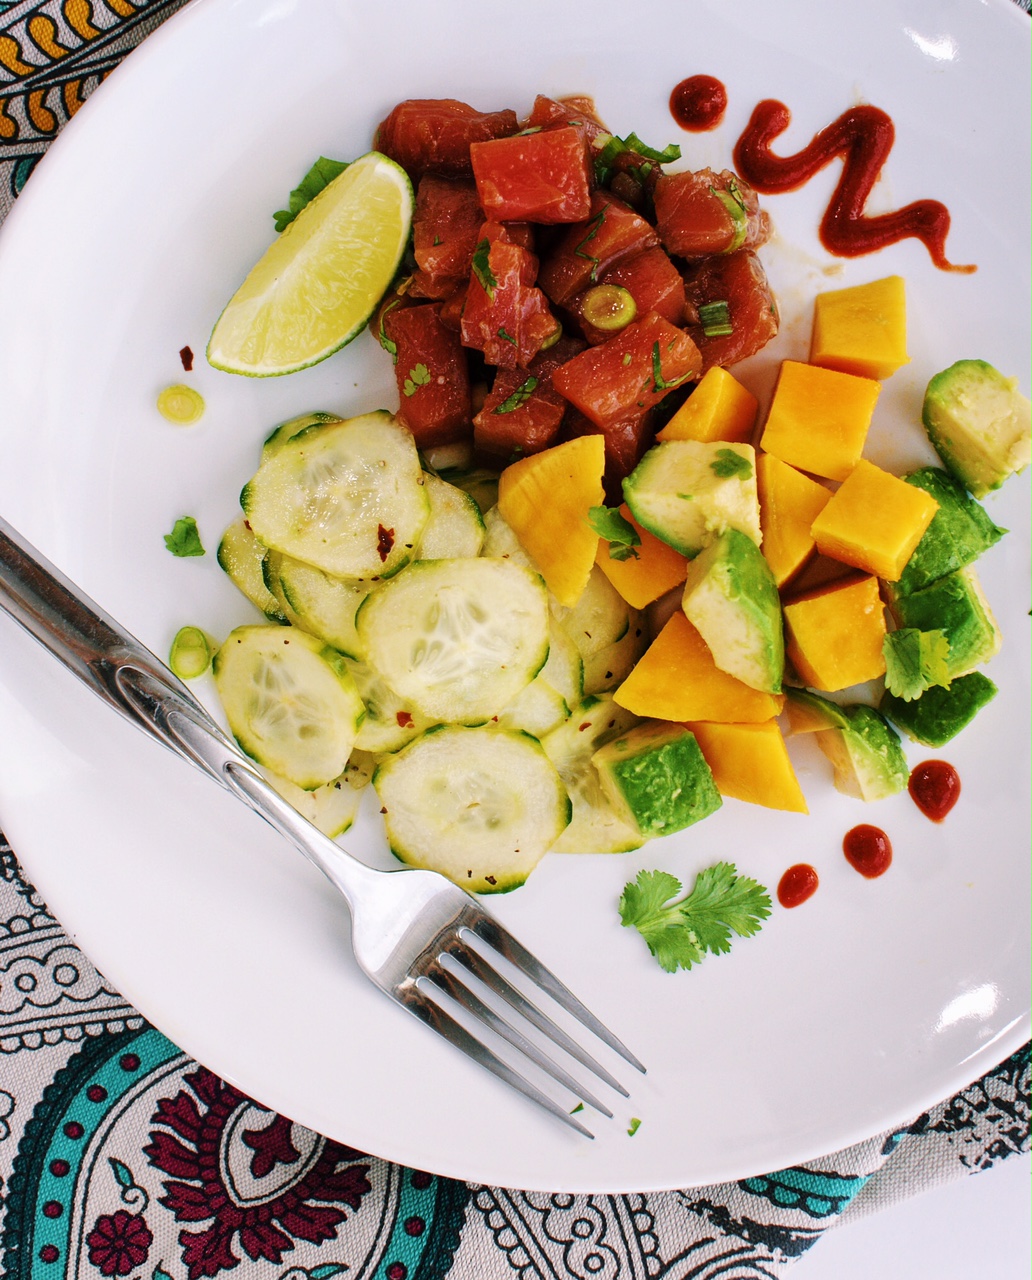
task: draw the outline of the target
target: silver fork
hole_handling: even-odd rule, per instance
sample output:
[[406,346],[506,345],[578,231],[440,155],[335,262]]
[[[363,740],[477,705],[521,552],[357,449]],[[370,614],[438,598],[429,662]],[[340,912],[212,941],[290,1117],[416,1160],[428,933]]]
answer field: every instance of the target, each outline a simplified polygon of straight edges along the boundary
[[[522,1068],[525,1059],[599,1113],[612,1118],[612,1110],[528,1035],[530,1029],[624,1097],[630,1096],[615,1077],[487,959],[494,953],[532,981],[535,986],[638,1071],[646,1070],[635,1056],[542,964],[472,896],[435,872],[415,870],[382,871],[367,867],[321,833],[282,798],[169,669],[0,519],[0,606],[91,689],[126,718],[203,771],[265,819],[326,875],[346,899],[352,918],[352,944],[359,967],[386,994],[474,1060],[579,1133],[590,1138],[594,1135],[567,1109],[487,1045],[448,1009],[449,1003],[462,1009],[481,1034],[484,1027],[509,1045]],[[483,997],[489,992],[499,999],[493,1008]]]

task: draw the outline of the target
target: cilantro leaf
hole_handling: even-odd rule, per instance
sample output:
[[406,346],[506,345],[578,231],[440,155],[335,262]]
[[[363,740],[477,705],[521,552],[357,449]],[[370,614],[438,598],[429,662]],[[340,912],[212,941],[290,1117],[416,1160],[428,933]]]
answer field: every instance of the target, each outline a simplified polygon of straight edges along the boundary
[[489,260],[490,248],[490,241],[485,238],[478,243],[475,249],[472,260],[472,272],[486,293],[489,300],[493,300],[495,290],[498,282],[491,269]]
[[915,628],[905,628],[887,634],[882,642],[886,666],[885,684],[889,693],[907,702],[917,699],[928,688],[934,686],[949,687],[951,682],[948,663],[950,642],[941,630],[922,631]]
[[631,557],[640,558],[635,548],[641,545],[640,535],[617,508],[610,508],[602,505],[591,507],[588,512],[588,521],[593,531],[609,543],[609,555],[611,559],[621,561]]
[[501,415],[511,413],[527,401],[539,384],[539,380],[533,376],[528,376],[511,394],[492,410],[493,414]]
[[164,535],[164,541],[167,548],[174,556],[181,557],[203,556],[205,553],[194,517],[186,516],[176,520],[171,533]]
[[591,262],[592,265],[589,278],[592,283],[597,282],[597,271],[601,260],[588,252],[584,252],[585,246],[594,239],[603,223],[609,206],[607,203],[587,225],[588,231],[584,238],[576,247],[574,254]]
[[699,963],[706,952],[721,954],[730,950],[732,933],[746,938],[758,931],[763,920],[770,916],[771,900],[765,887],[748,877],[738,875],[734,864],[721,862],[699,873],[691,893],[677,901],[669,901],[682,891],[681,882],[673,875],[660,871],[641,871],[635,881],[626,884],[619,906],[622,925],[636,927],[662,968],[669,973]]
[[415,394],[419,387],[428,385],[431,380],[429,371],[426,365],[420,362],[411,369],[403,384],[404,396],[409,397]]
[[348,163],[319,157],[298,185],[290,192],[288,209],[274,212],[275,231],[281,232],[296,218],[297,214],[335,178],[348,167]]
[[717,451],[715,458],[710,464],[710,468],[719,478],[729,478],[737,476],[743,480],[749,479],[753,473],[753,466],[749,459],[731,448],[722,448]]

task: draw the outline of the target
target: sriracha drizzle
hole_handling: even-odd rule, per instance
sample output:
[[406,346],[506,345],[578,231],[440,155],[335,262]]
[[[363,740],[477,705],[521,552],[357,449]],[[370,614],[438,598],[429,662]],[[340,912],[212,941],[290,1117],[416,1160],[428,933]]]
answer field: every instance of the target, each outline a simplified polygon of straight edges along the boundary
[[830,253],[844,257],[861,256],[912,236],[924,242],[936,267],[945,270],[971,273],[977,267],[952,265],[945,256],[945,243],[950,224],[950,213],[943,203],[932,200],[920,200],[887,214],[865,215],[864,206],[893,145],[895,132],[891,117],[874,105],[853,106],[815,136],[809,144],[792,156],[775,156],[770,144],[787,129],[792,115],[785,104],[769,99],[758,103],[733,152],[736,171],[760,193],[771,194],[797,190],[838,155],[844,159],[843,171],[820,225],[820,241]]

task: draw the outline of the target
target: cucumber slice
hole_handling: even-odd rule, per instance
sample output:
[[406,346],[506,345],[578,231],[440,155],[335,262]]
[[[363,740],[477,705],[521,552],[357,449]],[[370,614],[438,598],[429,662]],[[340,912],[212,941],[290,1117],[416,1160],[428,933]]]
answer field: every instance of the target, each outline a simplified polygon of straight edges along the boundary
[[463,491],[427,472],[424,477],[424,485],[429,503],[430,513],[419,543],[418,555],[420,559],[469,558],[479,556],[484,539],[484,521],[475,500]]
[[563,830],[570,818],[570,802],[559,776],[535,738],[488,727],[435,726],[380,765],[372,781],[381,801],[390,848],[403,863],[439,871],[467,890],[485,893],[505,892],[520,886]]
[[554,618],[549,619],[549,651],[547,660],[539,675],[560,693],[570,708],[580,702],[584,695],[584,662],[577,647]]
[[343,420],[337,415],[321,411],[315,411],[293,417],[279,424],[266,439],[262,447],[261,462],[273,455],[285,443],[311,426],[340,422]]
[[208,635],[198,627],[189,625],[179,629],[172,642],[168,665],[175,675],[184,680],[195,679],[206,673],[211,663],[215,646]]
[[617,853],[637,849],[643,842],[642,836],[621,818],[603,792],[599,775],[591,760],[597,750],[639,723],[639,718],[616,704],[611,697],[589,697],[579,704],[565,723],[542,739],[542,746],[557,770],[570,796],[573,808],[571,822],[552,847],[553,851],[567,853]]
[[245,518],[241,516],[227,528],[218,547],[217,556],[218,563],[237,587],[270,621],[287,622],[285,613],[265,582],[262,563],[267,549],[254,535]]
[[[335,838],[348,830],[353,823],[360,804],[362,788],[370,781],[369,775],[351,771],[350,767],[342,776],[313,791],[303,790],[290,781],[266,769],[261,770],[271,786],[304,817],[329,838]],[[361,779],[357,787],[353,781],[356,777]]]
[[478,558],[420,561],[370,595],[358,611],[357,626],[369,662],[406,703],[434,721],[475,724],[489,720],[511,702],[542,668],[548,653],[548,610],[545,586],[540,576],[507,561]]
[[640,613],[630,607],[596,564],[592,569],[587,585],[574,607],[565,607],[552,600],[551,606],[553,615],[576,645],[586,664],[592,656],[623,638],[631,627],[632,620],[640,626]]
[[540,674],[498,715],[497,722],[500,727],[514,731],[521,731],[539,739],[559,726],[569,717],[570,709],[566,699],[549,683]]
[[537,565],[523,547],[515,533],[498,510],[497,506],[492,506],[484,514],[485,537],[480,554],[485,557],[508,560],[538,573]]
[[421,715],[402,700],[378,674],[364,662],[348,660],[347,664],[366,709],[366,715],[356,737],[355,746],[357,750],[378,755],[398,751],[421,732],[430,727],[433,721]]
[[615,689],[625,680],[649,644],[643,617],[632,609],[631,621],[627,631],[620,639],[593,653],[584,660],[583,684],[584,694],[597,694]]
[[265,565],[266,582],[285,610],[290,621],[352,658],[361,658],[361,645],[355,623],[357,610],[375,584],[367,580],[338,578],[302,561],[271,550],[267,555]]
[[296,627],[260,626],[237,627],[227,638],[214,659],[215,682],[231,729],[242,749],[260,764],[309,792],[339,777],[347,765],[365,710],[342,655]]
[[465,491],[476,501],[481,512],[485,515],[497,502],[499,476],[497,472],[484,469],[467,470],[446,468],[442,466],[435,467],[442,479]]
[[343,578],[389,578],[410,561],[430,508],[412,434],[381,410],[342,422],[310,427],[285,442],[268,457],[242,491],[241,504],[256,537],[267,546]]

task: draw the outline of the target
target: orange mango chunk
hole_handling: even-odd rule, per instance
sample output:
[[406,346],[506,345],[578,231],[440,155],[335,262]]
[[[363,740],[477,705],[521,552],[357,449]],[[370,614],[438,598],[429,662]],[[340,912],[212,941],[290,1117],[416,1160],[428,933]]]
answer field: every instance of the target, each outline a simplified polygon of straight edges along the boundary
[[724,368],[714,365],[706,373],[687,399],[656,436],[658,441],[691,439],[707,443],[722,441],[748,443],[751,439],[758,409],[758,400]]
[[602,477],[605,463],[604,438],[600,435],[586,435],[516,461],[504,470],[499,478],[498,509],[540,571],[549,589],[562,605],[574,606],[585,588],[595,560],[599,540],[588,519],[589,508],[604,504]]
[[816,297],[810,356],[810,363],[829,369],[871,379],[883,380],[910,361],[907,350],[905,286],[902,276],[891,276],[870,283],[822,293]]
[[827,503],[812,525],[811,533],[821,553],[888,581],[897,581],[938,508],[938,502],[928,493],[862,459]]
[[794,599],[784,605],[786,652],[801,679],[812,688],[826,692],[839,690],[877,678],[885,672],[883,644],[886,631],[884,611],[876,578],[855,576]]
[[632,525],[642,541],[634,550],[637,554],[622,560],[614,559],[609,554],[609,541],[599,539],[595,562],[624,600],[637,609],[643,608],[686,579],[688,562],[687,558],[637,523],[626,504],[619,507],[620,514]]
[[785,697],[757,691],[716,667],[709,649],[698,632],[680,611],[671,618],[627,678],[614,692],[614,701],[641,717],[676,721],[763,722],[778,715]]
[[761,448],[791,465],[818,476],[841,481],[847,477],[860,459],[881,385],[876,381],[793,361],[784,360],[761,442]]
[[771,808],[802,813],[808,813],[806,802],[794,772],[782,734],[776,720],[755,724],[726,724],[707,722],[691,722],[687,726],[693,733],[722,795]]
[[760,454],[757,458],[757,479],[762,537],[761,549],[780,588],[798,572],[815,551],[815,543],[810,531],[812,524],[831,498],[831,492],[822,485],[770,454]]

